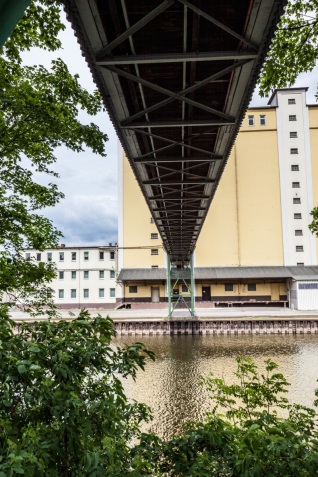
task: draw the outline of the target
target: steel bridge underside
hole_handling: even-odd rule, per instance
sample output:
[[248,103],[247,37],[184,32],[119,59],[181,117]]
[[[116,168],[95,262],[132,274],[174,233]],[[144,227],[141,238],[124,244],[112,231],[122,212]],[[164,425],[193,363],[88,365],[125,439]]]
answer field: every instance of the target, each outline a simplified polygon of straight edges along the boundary
[[254,88],[263,61],[284,5],[284,0],[155,0],[63,0],[66,9],[123,147],[161,236],[164,247],[173,262],[185,264],[189,262],[208,211]]

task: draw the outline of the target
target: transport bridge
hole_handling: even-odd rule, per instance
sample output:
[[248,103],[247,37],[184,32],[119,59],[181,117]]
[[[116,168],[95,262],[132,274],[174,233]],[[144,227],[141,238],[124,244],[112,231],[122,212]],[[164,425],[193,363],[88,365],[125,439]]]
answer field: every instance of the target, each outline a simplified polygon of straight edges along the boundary
[[192,267],[192,255],[200,232],[238,131],[279,18],[286,0],[63,0],[66,11],[72,24],[125,152],[159,231],[172,268]]

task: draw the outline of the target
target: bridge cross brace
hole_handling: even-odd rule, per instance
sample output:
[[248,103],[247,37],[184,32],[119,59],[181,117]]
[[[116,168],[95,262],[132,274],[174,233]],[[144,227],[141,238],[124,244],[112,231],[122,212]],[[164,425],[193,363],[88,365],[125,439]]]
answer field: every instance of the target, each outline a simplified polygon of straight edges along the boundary
[[[194,278],[193,255],[190,256],[188,263],[182,262],[182,263],[176,260],[172,260],[169,254],[167,256],[167,280],[168,302],[168,314],[169,318],[173,318],[173,313],[179,304],[184,304],[191,317],[195,317],[195,285]],[[183,292],[179,290],[180,285],[185,285],[188,291],[185,296]],[[190,297],[190,303],[185,299]]]

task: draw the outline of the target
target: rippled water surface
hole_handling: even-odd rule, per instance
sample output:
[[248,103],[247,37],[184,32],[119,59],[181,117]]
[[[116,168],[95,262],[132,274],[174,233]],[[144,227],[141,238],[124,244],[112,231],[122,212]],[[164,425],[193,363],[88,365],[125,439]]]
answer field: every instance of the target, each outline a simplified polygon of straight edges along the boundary
[[164,437],[168,437],[181,430],[184,423],[190,420],[202,419],[205,413],[209,408],[209,399],[207,393],[198,384],[200,375],[207,375],[212,372],[217,376],[225,377],[229,383],[236,368],[235,357],[241,355],[252,357],[262,370],[264,366],[264,360],[270,358],[280,365],[280,370],[291,384],[289,395],[291,401],[311,406],[314,399],[314,390],[317,386],[318,372],[318,335],[290,335],[286,336],[264,335],[223,336],[211,335],[181,335],[173,336],[159,335],[157,336],[116,337],[117,344],[130,344],[137,341],[141,341],[156,354],[156,361],[148,363],[145,372],[139,372],[136,383],[130,380],[125,382],[125,390],[129,397],[145,403],[151,407],[154,415],[154,420],[151,425],[152,429]]

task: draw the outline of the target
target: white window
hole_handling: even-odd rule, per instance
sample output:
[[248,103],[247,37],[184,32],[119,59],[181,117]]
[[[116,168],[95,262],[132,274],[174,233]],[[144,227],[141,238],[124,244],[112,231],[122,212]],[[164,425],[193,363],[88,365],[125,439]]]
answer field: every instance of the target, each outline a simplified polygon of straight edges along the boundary
[[294,213],[294,219],[301,219],[302,218],[302,214],[300,213]]
[[59,252],[59,261],[64,261],[64,252]]
[[74,279],[72,280],[76,279],[76,276],[77,272],[75,271],[71,271],[71,279]]
[[293,131],[294,132],[290,132],[290,138],[297,138],[298,136],[297,132]]
[[104,260],[104,251],[99,251],[99,260]]
[[291,171],[299,171],[299,165],[291,165]]
[[36,255],[36,259],[39,263],[41,260],[41,253],[37,253]]
[[300,182],[292,182],[292,188],[300,188]]
[[64,289],[59,289],[58,292],[58,297],[60,298],[64,298]]
[[48,252],[47,255],[47,261],[52,261],[52,252]]
[[89,259],[89,252],[88,251],[84,251],[84,261],[88,261]]
[[248,115],[248,126],[254,126],[254,115]]
[[110,260],[114,260],[115,258],[115,252],[114,251],[110,251]]
[[293,198],[293,204],[301,204],[301,199],[297,197],[295,198]]
[[151,255],[158,255],[159,253],[158,249],[151,249]]
[[99,288],[99,298],[104,298],[105,294],[105,292],[104,288]]
[[64,271],[59,271],[59,279],[62,280],[64,279]]
[[110,288],[110,297],[115,297],[116,296],[115,293],[115,288]]
[[26,259],[30,259],[31,257],[31,253],[26,253],[25,256]]
[[89,289],[83,289],[83,297],[85,298],[89,298]]
[[100,270],[99,273],[99,279],[104,279],[104,270]]
[[298,148],[291,148],[290,150],[290,154],[298,154]]
[[89,271],[86,270],[84,271],[83,272],[84,279],[89,279]]
[[115,271],[114,270],[110,270],[110,277],[111,279],[115,278]]
[[289,98],[288,101],[288,105],[292,105],[296,104],[296,100],[293,98]]
[[76,289],[71,289],[71,298],[76,298]]
[[303,246],[302,245],[300,246],[296,246],[296,252],[303,252],[304,250]]
[[266,124],[266,115],[260,115],[259,120],[260,120],[260,124],[261,126],[265,126]]
[[158,233],[151,233],[151,239],[158,239]]
[[71,259],[72,261],[76,261],[76,252],[72,252],[71,255]]
[[300,229],[296,229],[295,232],[295,236],[302,236],[303,235],[303,231]]
[[297,120],[296,115],[289,115],[289,121],[296,121]]

